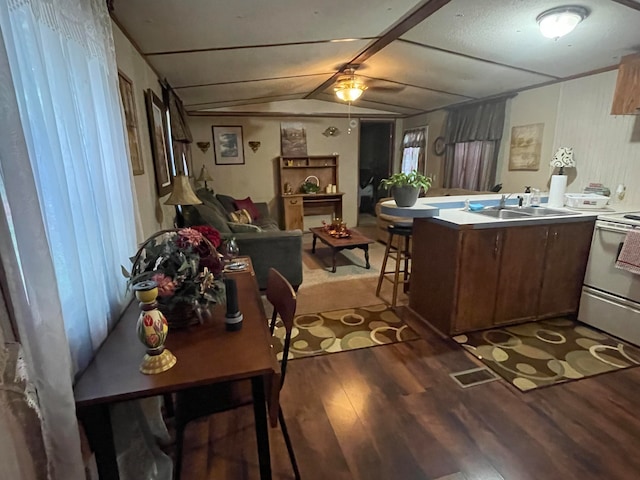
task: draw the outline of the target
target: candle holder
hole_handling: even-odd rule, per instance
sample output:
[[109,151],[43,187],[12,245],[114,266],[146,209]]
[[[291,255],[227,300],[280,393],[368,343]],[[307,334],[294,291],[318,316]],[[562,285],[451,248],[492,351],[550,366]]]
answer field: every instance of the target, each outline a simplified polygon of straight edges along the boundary
[[147,349],[139,370],[145,374],[157,374],[168,370],[176,364],[177,359],[169,350],[164,347],[168,330],[168,324],[166,318],[158,308],[156,300],[158,293],[157,283],[153,281],[144,281],[134,285],[132,288],[137,298],[140,302],[139,306],[142,311],[138,319],[136,328],[139,340],[144,344]]

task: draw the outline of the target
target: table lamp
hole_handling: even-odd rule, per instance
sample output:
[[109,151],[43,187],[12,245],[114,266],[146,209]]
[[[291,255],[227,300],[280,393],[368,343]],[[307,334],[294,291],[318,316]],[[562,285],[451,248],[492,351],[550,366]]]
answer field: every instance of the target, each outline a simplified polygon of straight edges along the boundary
[[198,182],[204,182],[204,185],[205,189],[208,189],[207,185],[207,181],[213,181],[213,179],[204,165],[203,165],[201,169],[200,173],[197,179],[195,180]]
[[564,196],[566,189],[567,181],[567,177],[564,173],[564,168],[571,168],[575,167],[575,162],[573,154],[573,149],[569,147],[559,147],[550,163],[550,166],[555,167],[559,167],[560,169],[557,175],[552,175],[551,180],[549,198],[548,203],[550,207],[562,207],[564,204]]
[[195,205],[204,203],[195,195],[189,182],[188,177],[183,174],[179,174],[174,178],[172,191],[165,204],[168,205],[176,205],[176,224],[178,228],[184,227],[184,218],[181,206],[186,205]]

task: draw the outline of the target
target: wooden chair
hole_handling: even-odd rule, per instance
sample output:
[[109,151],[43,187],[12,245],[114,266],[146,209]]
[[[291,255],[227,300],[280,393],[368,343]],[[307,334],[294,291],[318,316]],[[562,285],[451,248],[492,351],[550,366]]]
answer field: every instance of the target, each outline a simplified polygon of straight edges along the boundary
[[[175,411],[176,439],[176,459],[174,471],[174,479],[179,480],[181,473],[184,433],[187,424],[195,419],[252,404],[253,400],[250,380],[223,383],[207,386],[193,388],[176,393]],[[290,457],[296,480],[300,478],[299,471],[282,411],[279,405],[279,393],[284,383],[288,355],[297,301],[295,292],[289,282],[277,270],[270,268],[268,275],[267,288],[266,292],[267,298],[274,308],[269,328],[272,334],[274,330],[277,317],[281,318],[286,331],[283,352],[283,358],[280,365],[280,371],[275,374],[272,384],[267,386],[267,395],[272,428],[276,426],[279,419],[287,450]]]

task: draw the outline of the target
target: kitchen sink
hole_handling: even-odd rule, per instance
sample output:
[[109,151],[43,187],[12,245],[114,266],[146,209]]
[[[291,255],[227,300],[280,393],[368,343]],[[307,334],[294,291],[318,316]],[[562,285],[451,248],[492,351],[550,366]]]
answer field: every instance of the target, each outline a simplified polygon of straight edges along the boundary
[[500,219],[521,219],[531,217],[531,215],[525,213],[521,213],[510,209],[487,209],[479,211],[472,212],[482,215]]
[[487,207],[483,210],[472,212],[482,215],[499,219],[524,219],[534,217],[544,217],[565,215],[580,215],[580,213],[554,209],[543,207],[525,207],[509,206],[504,208],[494,207]]
[[534,216],[548,216],[571,215],[581,215],[577,212],[571,212],[549,208],[543,207],[519,207],[515,206],[513,207],[505,207],[510,211],[512,211]]

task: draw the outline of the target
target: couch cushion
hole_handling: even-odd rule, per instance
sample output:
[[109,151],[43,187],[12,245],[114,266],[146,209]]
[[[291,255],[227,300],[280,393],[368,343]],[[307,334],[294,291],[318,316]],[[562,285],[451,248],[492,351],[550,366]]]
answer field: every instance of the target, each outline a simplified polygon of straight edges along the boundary
[[262,229],[266,231],[276,231],[280,230],[277,221],[270,217],[262,217],[257,221],[252,222],[258,226]]
[[202,220],[205,224],[209,225],[217,230],[222,233],[231,233],[231,229],[227,226],[227,218],[220,213],[217,209],[204,204],[193,206],[199,214]]
[[260,213],[256,206],[252,200],[250,196],[244,199],[236,200],[235,201],[236,210],[245,209],[250,212],[253,222],[254,222],[260,218]]
[[256,233],[263,232],[262,228],[256,225],[239,223],[232,222],[228,222],[229,227],[233,233]]
[[235,200],[233,197],[221,194],[217,194],[216,197],[219,202],[223,207],[226,211],[228,213],[230,213],[236,211],[237,209],[235,205]]
[[204,204],[217,210],[224,216],[227,216],[227,212],[225,208],[216,197],[212,192],[203,188],[196,191],[197,196],[202,200]]

